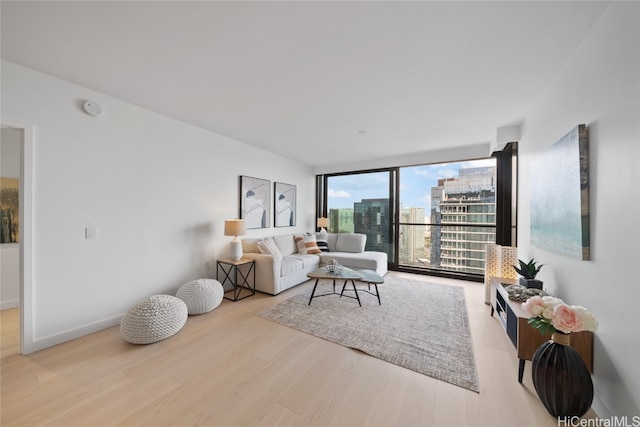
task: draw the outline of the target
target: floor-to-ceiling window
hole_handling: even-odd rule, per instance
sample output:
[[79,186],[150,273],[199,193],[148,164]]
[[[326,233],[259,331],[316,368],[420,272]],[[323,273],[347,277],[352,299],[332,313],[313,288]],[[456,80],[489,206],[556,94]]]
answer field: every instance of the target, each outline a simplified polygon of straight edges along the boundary
[[386,252],[390,260],[394,260],[394,206],[395,170],[382,170],[324,176],[323,186],[326,190],[324,202],[326,207],[320,215],[325,215],[329,220],[328,231],[336,233],[362,233],[367,235],[366,250]]
[[[318,214],[330,218],[329,231],[339,233],[359,232],[367,235],[366,249],[387,252],[391,269],[468,278],[483,277],[485,265],[485,245],[496,240],[496,233],[511,236],[515,223],[510,209],[508,215],[497,215],[499,203],[498,188],[502,188],[503,202],[510,207],[516,184],[511,175],[511,166],[505,185],[498,185],[498,164],[495,158],[394,168],[318,176]],[[497,218],[504,218],[503,224],[497,224]]]
[[496,182],[496,167],[494,158],[472,161],[404,167],[399,169],[400,192],[398,266],[442,272],[480,275],[484,274],[484,255],[486,242],[495,242]]

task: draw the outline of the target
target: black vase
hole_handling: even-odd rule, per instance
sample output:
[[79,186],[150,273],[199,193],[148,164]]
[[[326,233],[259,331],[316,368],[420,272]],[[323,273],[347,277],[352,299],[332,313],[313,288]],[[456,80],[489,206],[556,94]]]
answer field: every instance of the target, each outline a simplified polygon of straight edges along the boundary
[[552,339],[542,344],[534,353],[532,360],[532,378],[535,389],[541,401],[549,413],[556,417],[581,417],[590,409],[593,399],[593,384],[590,373],[580,355],[569,345],[570,335],[557,332],[552,335]]

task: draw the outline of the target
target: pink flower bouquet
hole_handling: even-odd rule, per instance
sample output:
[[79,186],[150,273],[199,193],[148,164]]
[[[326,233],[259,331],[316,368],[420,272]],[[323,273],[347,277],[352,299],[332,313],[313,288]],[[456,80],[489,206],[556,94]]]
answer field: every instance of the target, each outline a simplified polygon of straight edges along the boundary
[[528,322],[533,327],[539,330],[541,334],[559,332],[566,334],[573,332],[588,331],[596,331],[598,323],[594,316],[583,307],[577,306],[570,306],[564,303],[561,299],[549,296],[534,296],[522,303],[522,307],[529,317]]

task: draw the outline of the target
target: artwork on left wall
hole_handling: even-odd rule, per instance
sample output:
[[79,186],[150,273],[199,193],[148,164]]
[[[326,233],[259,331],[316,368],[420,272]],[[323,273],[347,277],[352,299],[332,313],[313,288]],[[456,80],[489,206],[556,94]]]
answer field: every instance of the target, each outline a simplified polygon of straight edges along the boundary
[[287,227],[296,225],[296,186],[279,182],[275,182],[274,187],[274,219],[275,227]]
[[589,166],[587,128],[583,123],[575,127],[551,146],[548,150],[531,161],[531,178],[530,237],[532,245],[560,254],[583,260],[590,260],[589,195]]
[[0,243],[19,243],[19,180],[14,178],[0,178]]
[[271,210],[270,203],[270,192],[271,182],[267,180],[245,176],[240,176],[240,218],[245,220],[247,229],[266,228],[270,227],[270,214]]

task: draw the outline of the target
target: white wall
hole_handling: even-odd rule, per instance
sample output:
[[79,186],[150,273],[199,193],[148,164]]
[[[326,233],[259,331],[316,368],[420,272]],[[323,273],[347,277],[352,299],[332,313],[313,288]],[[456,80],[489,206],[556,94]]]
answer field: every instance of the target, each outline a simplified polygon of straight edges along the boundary
[[[223,235],[224,220],[237,217],[239,209],[239,174],[296,185],[298,200],[297,227],[249,230],[246,237],[312,231],[315,217],[314,178],[310,167],[67,82],[3,61],[2,66],[2,122],[10,126],[12,121],[34,124],[34,145],[33,332],[35,350],[119,323],[120,315],[141,299],[156,293],[174,293],[180,285],[199,277],[215,277],[215,260],[227,255],[229,238]],[[82,101],[89,99],[103,106],[103,114],[93,118],[81,110]],[[89,225],[97,227],[97,240],[85,240],[83,231]]]
[[[640,349],[640,290],[637,268],[640,258],[640,76],[640,4],[636,2],[613,2],[607,11],[569,61],[540,102],[525,119],[519,148],[520,174],[518,245],[520,258],[534,257],[545,265],[540,276],[548,290],[572,304],[585,306],[599,318],[600,326],[595,335],[594,360],[595,410],[600,416],[615,415],[640,416],[640,365],[637,360]],[[580,122],[588,125],[590,160],[591,261],[582,261],[566,257],[531,246],[529,229],[530,161]]]
[[[18,307],[19,303],[19,288],[20,284],[19,257],[19,243],[5,243],[0,246],[0,309],[5,309]],[[21,132],[15,129],[2,128],[0,140],[0,176],[4,178],[11,178],[20,179],[21,146]]]

